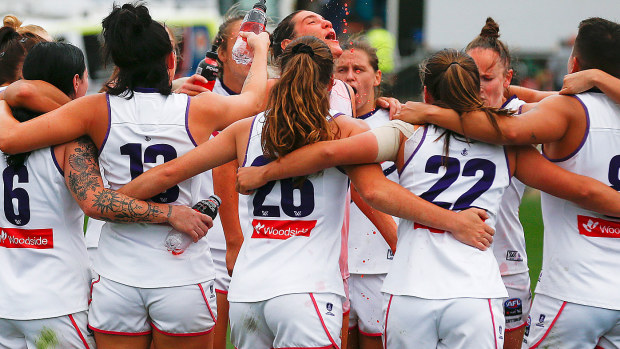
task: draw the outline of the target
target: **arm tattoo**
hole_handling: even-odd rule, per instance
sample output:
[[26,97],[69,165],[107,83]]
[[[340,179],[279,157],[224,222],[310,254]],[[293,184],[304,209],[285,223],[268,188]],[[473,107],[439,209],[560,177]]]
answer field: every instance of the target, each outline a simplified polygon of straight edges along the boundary
[[77,140],[77,146],[73,149],[74,153],[69,156],[69,168],[64,170],[68,171],[68,186],[70,191],[74,193],[78,200],[86,200],[88,191],[94,189],[101,187],[97,177],[100,176],[98,161],[97,150],[90,138],[82,137]]
[[[131,222],[148,222],[155,218],[161,217],[164,213],[158,206],[152,203],[130,198],[124,195],[108,189],[107,188],[95,195],[95,200],[92,206],[101,214],[100,218],[103,220],[120,223]],[[170,207],[170,212],[173,207]]]
[[[68,187],[78,200],[83,201],[88,199],[88,193],[93,193],[94,199],[91,206],[97,211],[94,218],[117,223],[142,222],[150,222],[156,219],[161,219],[165,213],[160,208],[157,204],[134,199],[109,189],[103,188],[100,184],[100,171],[98,161],[98,150],[89,137],[82,137],[76,140],[77,144],[68,158],[69,168],[65,169],[68,173]],[[171,215],[172,207],[169,208],[168,217]]]

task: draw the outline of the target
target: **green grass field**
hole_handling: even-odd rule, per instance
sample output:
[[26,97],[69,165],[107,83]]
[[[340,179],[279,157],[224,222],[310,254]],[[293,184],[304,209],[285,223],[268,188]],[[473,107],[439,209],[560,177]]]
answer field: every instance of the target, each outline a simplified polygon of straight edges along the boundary
[[531,284],[532,290],[534,290],[542,264],[543,238],[543,225],[540,206],[540,195],[538,191],[531,190],[525,194],[520,207],[520,219],[524,228],[526,241],[526,247],[530,272]]

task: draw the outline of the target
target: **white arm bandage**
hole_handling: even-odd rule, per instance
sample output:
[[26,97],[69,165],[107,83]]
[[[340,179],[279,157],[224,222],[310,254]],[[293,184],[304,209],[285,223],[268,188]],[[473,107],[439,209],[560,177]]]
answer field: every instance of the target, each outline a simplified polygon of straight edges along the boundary
[[415,126],[400,120],[392,120],[391,122],[371,130],[371,132],[376,136],[378,147],[378,155],[374,162],[393,161],[396,159],[400,145],[400,134],[402,133],[406,138],[410,138],[415,130]]

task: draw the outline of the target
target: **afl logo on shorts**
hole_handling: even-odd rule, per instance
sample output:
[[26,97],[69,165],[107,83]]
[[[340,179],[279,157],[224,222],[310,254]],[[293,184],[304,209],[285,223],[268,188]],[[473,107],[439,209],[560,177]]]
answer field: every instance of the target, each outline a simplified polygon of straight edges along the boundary
[[327,310],[326,315],[332,316],[336,316],[332,313],[333,305],[332,303],[326,303],[326,308]]
[[522,302],[520,298],[513,298],[505,301],[504,304],[505,316],[517,316],[522,315]]

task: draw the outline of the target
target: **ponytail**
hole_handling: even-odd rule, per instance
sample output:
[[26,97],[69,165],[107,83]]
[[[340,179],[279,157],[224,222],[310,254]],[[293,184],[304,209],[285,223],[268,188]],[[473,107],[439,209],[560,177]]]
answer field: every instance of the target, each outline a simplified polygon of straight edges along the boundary
[[265,114],[265,124],[262,132],[263,152],[268,158],[275,159],[281,157],[303,146],[321,141],[334,139],[335,135],[327,119],[329,111],[329,96],[328,89],[331,79],[333,68],[333,60],[329,47],[319,39],[309,36],[305,36],[294,40],[286,47],[279,61],[282,73],[279,80],[272,89],[268,98],[267,110]]

